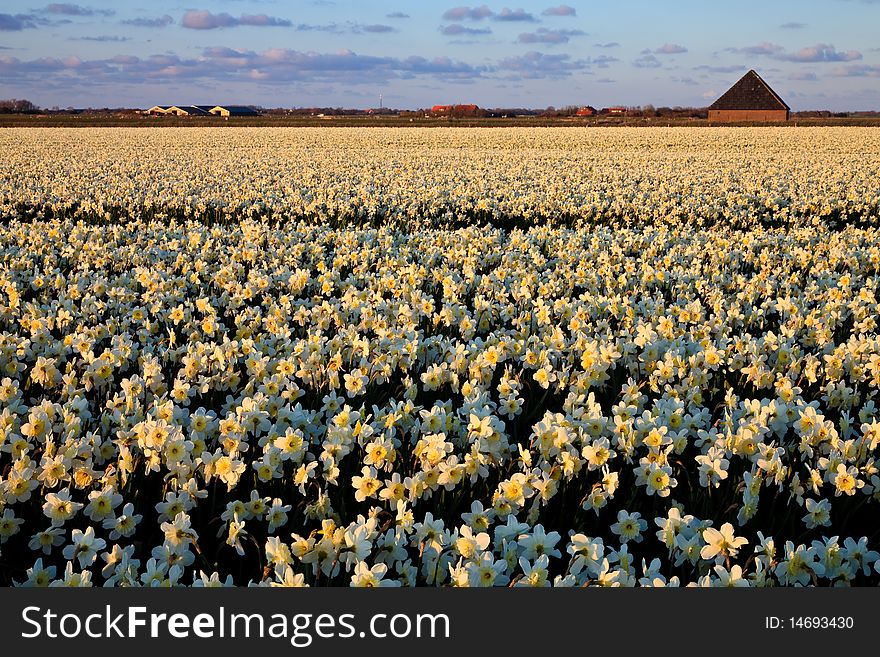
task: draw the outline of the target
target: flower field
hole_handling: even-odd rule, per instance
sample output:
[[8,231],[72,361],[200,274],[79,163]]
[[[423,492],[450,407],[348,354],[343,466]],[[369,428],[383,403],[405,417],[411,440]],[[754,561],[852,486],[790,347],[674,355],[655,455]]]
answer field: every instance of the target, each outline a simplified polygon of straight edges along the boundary
[[67,586],[833,586],[880,584],[880,447],[878,303],[880,273],[880,132],[869,129],[218,129],[0,130],[0,584]]
[[788,129],[728,129],[576,130],[547,128],[475,130],[461,129],[158,129],[8,129],[0,131],[0,213],[7,216],[37,217],[222,221],[256,218],[286,223],[302,220],[334,227],[450,228],[485,223],[507,227],[597,224],[636,226],[650,224],[698,226],[719,224],[745,229],[796,224],[876,222],[880,209],[880,186],[876,183],[880,156],[880,131],[856,128]]

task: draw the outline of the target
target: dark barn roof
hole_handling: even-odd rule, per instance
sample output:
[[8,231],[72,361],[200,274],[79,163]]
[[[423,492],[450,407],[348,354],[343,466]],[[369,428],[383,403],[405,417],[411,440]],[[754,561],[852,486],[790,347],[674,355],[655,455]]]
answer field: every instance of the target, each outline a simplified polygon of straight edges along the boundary
[[790,110],[789,106],[784,102],[754,70],[750,70],[726,92],[708,108],[712,110]]
[[186,111],[189,114],[208,114],[211,108],[208,106],[187,105],[179,104],[177,105],[161,105],[157,106],[167,111],[173,107]]
[[223,105],[218,107],[228,110],[231,115],[246,116],[256,116],[260,113],[251,107],[245,106]]

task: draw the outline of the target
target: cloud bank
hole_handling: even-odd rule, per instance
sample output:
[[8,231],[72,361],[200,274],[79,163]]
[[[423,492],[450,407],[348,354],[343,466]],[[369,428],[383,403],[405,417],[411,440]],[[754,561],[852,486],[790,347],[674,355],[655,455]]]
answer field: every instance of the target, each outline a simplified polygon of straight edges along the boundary
[[292,21],[263,14],[234,16],[227,13],[215,14],[206,10],[189,10],[184,15],[181,22],[183,28],[198,30],[208,30],[244,26],[267,27],[292,27]]

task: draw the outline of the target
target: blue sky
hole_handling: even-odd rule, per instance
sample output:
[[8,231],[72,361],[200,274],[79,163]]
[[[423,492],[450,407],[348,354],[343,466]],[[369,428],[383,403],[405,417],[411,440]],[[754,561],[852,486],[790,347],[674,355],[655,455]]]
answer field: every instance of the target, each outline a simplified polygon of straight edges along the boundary
[[0,98],[27,98],[43,106],[147,106],[164,103],[242,103],[278,107],[342,106],[363,108],[377,106],[380,92],[387,107],[413,108],[442,103],[472,102],[484,107],[537,107],[591,104],[598,107],[618,104],[706,106],[747,70],[754,67],[795,109],[880,110],[880,0],[741,0],[737,3],[715,3],[707,0],[551,2],[478,3],[332,0],[199,0],[135,2],[97,0],[81,3],[45,3],[23,0],[1,0],[0,5]]

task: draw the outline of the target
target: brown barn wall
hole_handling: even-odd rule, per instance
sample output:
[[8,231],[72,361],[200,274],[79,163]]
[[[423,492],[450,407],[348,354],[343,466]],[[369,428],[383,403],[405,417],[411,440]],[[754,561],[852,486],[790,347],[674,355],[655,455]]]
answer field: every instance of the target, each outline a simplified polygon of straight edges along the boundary
[[787,121],[789,117],[787,110],[709,110],[708,118],[709,122],[725,123],[730,122],[774,122]]

